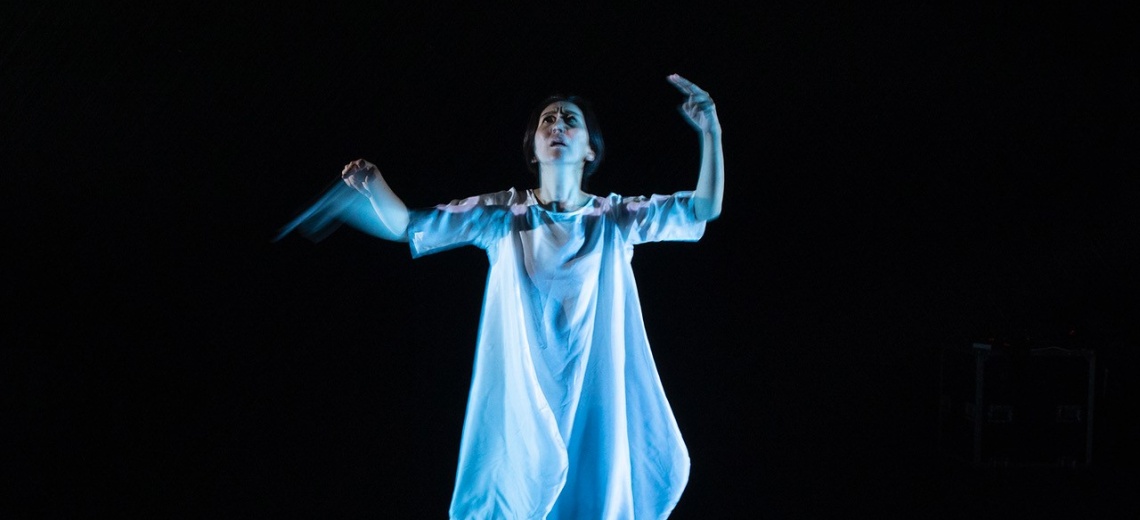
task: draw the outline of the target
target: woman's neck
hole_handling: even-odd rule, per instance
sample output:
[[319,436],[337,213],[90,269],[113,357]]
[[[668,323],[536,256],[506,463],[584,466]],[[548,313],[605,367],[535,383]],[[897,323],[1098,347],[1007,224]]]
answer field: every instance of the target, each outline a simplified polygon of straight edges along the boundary
[[577,208],[585,204],[588,197],[581,189],[582,171],[581,167],[575,168],[569,167],[564,169],[546,168],[540,168],[540,186],[536,191],[539,202],[556,210],[561,210]]

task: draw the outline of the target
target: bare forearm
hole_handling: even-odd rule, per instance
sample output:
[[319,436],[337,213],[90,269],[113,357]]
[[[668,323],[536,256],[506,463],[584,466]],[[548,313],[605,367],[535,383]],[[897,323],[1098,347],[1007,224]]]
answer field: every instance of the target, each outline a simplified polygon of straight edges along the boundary
[[407,241],[407,229],[409,218],[407,207],[388,185],[381,175],[375,173],[366,182],[367,190],[363,192],[370,202],[382,226],[390,235],[383,238],[398,241]]
[[712,220],[717,218],[721,212],[724,184],[724,172],[722,142],[720,128],[714,130],[701,133],[701,160],[700,171],[696,189],[694,193],[694,204],[697,218],[703,220]]
[[696,218],[706,221],[715,219],[720,215],[723,195],[724,170],[721,137],[721,129],[715,105],[708,93],[688,80],[676,74],[672,74],[667,79],[688,98],[680,107],[681,112],[690,126],[697,130],[701,140],[701,159],[699,176],[693,199]]
[[345,183],[363,195],[367,197],[380,225],[375,227],[369,226],[375,234],[387,239],[397,241],[407,241],[407,228],[409,217],[408,211],[405,205],[389,186],[375,165],[363,159],[357,159],[347,164],[342,171],[341,176]]

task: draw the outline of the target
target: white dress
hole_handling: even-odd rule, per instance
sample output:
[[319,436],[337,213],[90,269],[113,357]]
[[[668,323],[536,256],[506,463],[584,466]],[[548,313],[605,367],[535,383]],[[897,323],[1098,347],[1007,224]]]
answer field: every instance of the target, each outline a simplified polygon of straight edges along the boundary
[[581,209],[557,214],[540,207],[532,192],[508,190],[412,212],[407,234],[415,257],[472,244],[486,250],[490,265],[450,516],[454,519],[655,519],[667,517],[680,498],[689,474],[689,456],[659,379],[648,345],[630,261],[636,243],[668,240],[696,241],[704,232],[704,222],[695,218],[691,193],[635,198],[595,197]]

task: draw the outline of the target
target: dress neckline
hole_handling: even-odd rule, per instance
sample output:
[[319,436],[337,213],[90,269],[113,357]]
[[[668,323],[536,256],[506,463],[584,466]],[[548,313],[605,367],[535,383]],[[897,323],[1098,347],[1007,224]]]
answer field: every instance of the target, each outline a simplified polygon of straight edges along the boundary
[[586,192],[587,198],[582,205],[576,208],[563,211],[556,211],[547,207],[542,203],[538,197],[535,189],[527,189],[527,200],[528,204],[536,207],[548,213],[559,215],[571,215],[579,213],[593,207],[597,197]]

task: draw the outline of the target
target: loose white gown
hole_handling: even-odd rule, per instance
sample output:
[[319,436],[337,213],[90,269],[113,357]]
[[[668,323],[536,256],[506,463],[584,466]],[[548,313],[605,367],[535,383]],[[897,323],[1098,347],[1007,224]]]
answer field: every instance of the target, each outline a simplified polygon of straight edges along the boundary
[[594,197],[579,210],[560,213],[542,209],[532,192],[508,190],[412,212],[408,235],[413,256],[417,257],[463,245],[474,245],[486,250],[490,264],[467,412],[463,429],[455,488],[450,513],[452,519],[657,519],[667,517],[680,498],[689,474],[689,457],[659,379],[648,344],[630,261],[637,243],[668,240],[697,241],[703,234],[705,222],[695,219],[691,192],[638,198]]

